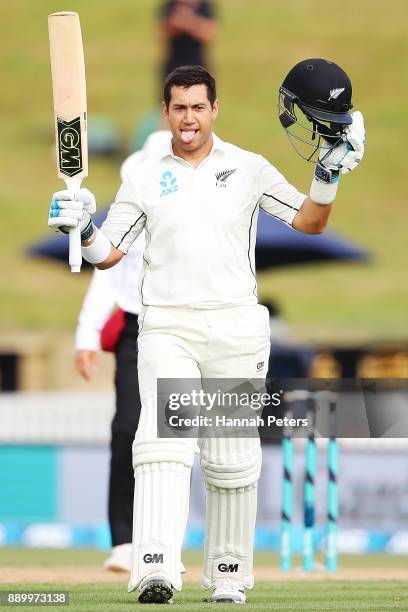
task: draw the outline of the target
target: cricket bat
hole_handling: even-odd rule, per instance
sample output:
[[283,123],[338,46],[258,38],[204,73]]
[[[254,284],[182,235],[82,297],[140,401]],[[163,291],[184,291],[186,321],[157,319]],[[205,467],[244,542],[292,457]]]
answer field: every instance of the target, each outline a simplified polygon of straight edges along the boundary
[[[48,22],[52,79],[55,125],[57,172],[58,177],[64,180],[67,188],[74,195],[80,188],[82,180],[88,173],[87,130],[86,89],[84,57],[79,16],[76,12],[60,12],[48,15]],[[70,230],[69,237],[69,262],[72,272],[80,272],[82,261],[80,231],[79,226]]]

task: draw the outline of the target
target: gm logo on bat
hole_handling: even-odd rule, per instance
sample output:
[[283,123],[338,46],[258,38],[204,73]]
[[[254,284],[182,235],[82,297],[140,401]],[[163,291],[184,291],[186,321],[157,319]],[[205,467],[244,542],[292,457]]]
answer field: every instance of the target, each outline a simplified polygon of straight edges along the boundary
[[60,172],[70,177],[74,176],[82,171],[81,125],[80,120],[80,116],[70,121],[66,121],[58,116],[57,122],[58,126],[59,160]]

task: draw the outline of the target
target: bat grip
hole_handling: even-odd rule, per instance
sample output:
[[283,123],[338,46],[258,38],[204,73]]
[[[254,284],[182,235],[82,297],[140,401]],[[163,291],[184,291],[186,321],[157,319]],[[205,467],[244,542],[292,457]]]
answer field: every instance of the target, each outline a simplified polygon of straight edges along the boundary
[[[72,273],[80,273],[82,262],[81,243],[80,228],[79,224],[75,227],[70,229],[69,234],[69,263]],[[66,178],[65,181],[67,188],[73,196],[79,191],[81,184],[81,179],[71,178]]]

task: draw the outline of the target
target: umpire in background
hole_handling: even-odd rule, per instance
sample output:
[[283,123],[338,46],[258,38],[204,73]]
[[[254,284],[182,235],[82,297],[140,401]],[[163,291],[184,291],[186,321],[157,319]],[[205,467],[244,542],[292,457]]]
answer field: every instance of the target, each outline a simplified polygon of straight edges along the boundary
[[176,68],[183,65],[199,65],[209,69],[207,53],[208,44],[214,40],[216,33],[216,20],[213,0],[166,0],[160,7],[159,17],[160,34],[165,46],[165,50],[161,72],[161,76],[163,80]]
[[[111,427],[111,454],[108,501],[108,512],[112,543],[112,552],[104,564],[105,569],[116,571],[130,571],[131,557],[134,480],[132,464],[132,444],[139,420],[141,408],[137,372],[137,354],[138,314],[141,307],[138,288],[144,245],[144,235],[141,235],[129,251],[130,257],[123,260],[121,265],[106,271],[95,270],[79,316],[79,322],[76,333],[76,350],[75,363],[77,371],[88,381],[97,367],[97,355],[101,343],[101,348],[115,353],[116,368],[115,375],[116,408]],[[112,308],[119,306],[118,310],[111,316]]]
[[[97,367],[97,355],[100,348],[115,353],[116,370],[115,376],[116,407],[111,429],[111,455],[108,500],[108,512],[112,543],[112,552],[103,564],[106,570],[130,572],[133,513],[134,477],[132,462],[132,445],[139,421],[141,407],[138,382],[137,359],[138,316],[141,306],[139,283],[142,267],[145,239],[143,231],[119,265],[105,271],[95,270],[82,307],[76,332],[76,345],[75,367],[84,379],[89,380]],[[170,131],[158,131],[149,136],[142,149],[127,158],[121,168],[122,181],[143,158],[165,142],[170,141]],[[120,307],[111,315],[115,307]]]

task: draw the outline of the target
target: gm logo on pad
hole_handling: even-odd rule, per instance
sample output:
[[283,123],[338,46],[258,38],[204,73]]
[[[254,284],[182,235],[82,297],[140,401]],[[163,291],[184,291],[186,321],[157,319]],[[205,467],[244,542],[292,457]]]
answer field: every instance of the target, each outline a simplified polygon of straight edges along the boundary
[[218,570],[223,573],[229,573],[238,572],[238,563],[232,564],[233,563],[228,564],[224,563],[220,563],[218,566]]
[[148,564],[157,563],[163,563],[163,553],[157,554],[159,553],[149,554],[151,553],[146,553],[143,557],[143,561]]

